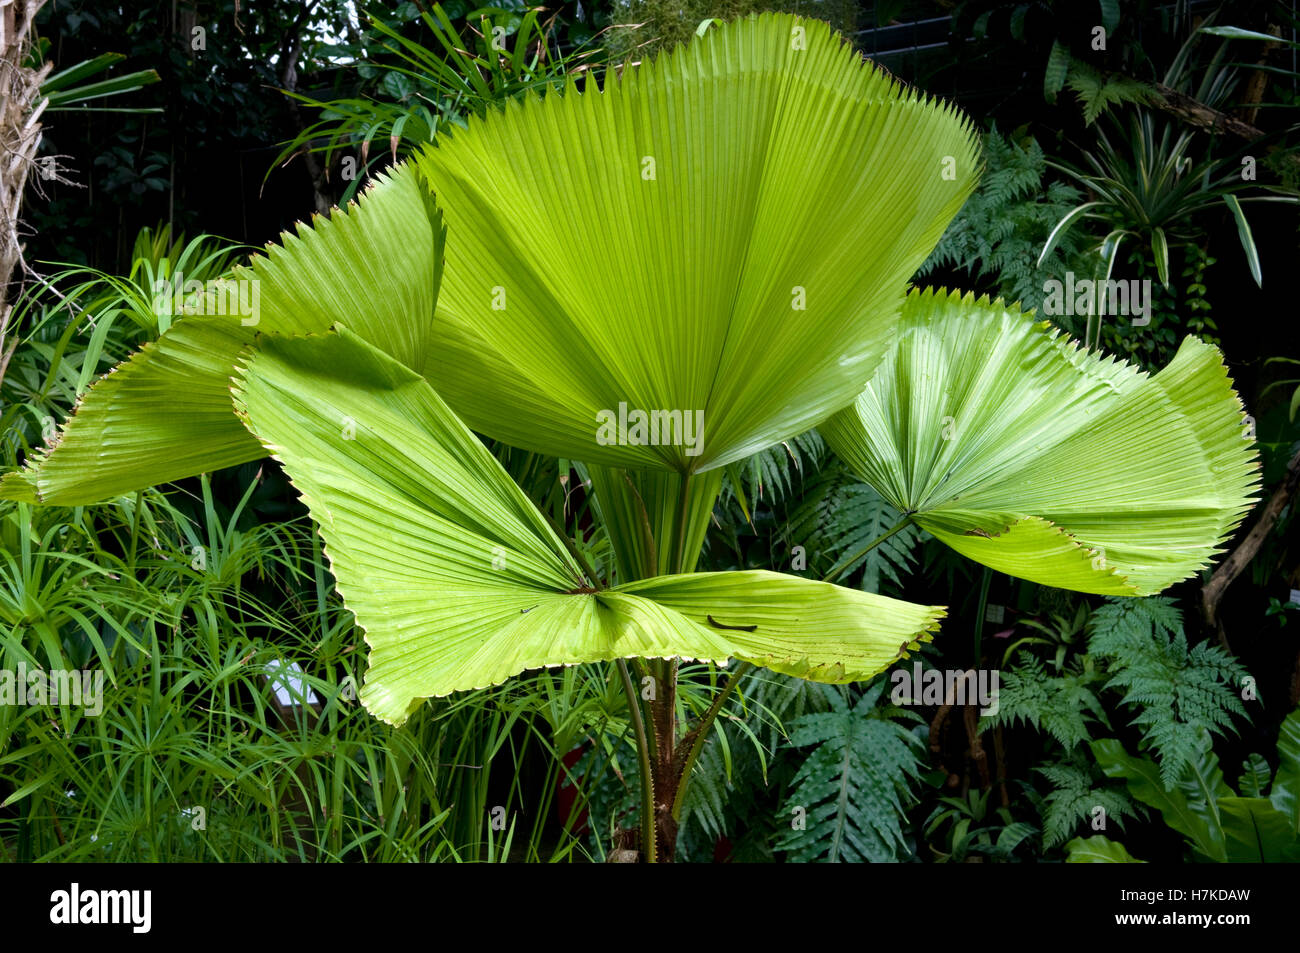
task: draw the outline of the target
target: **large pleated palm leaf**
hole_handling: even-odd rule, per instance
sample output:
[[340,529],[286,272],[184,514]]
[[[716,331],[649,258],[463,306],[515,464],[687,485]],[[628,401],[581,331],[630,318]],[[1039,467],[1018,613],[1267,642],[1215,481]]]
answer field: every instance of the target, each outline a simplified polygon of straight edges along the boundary
[[[257,459],[265,452],[233,414],[229,383],[238,355],[261,334],[302,334],[345,325],[413,368],[427,360],[442,262],[443,229],[413,169],[405,168],[381,178],[353,205],[292,234],[235,272],[231,279],[257,286],[255,315],[203,313],[183,315],[163,334],[95,383],[83,396],[52,447],[36,453],[24,468],[0,480],[0,498],[64,505],[92,503],[138,489]],[[201,306],[214,313],[218,293],[213,289]]]
[[[452,236],[427,374],[445,400],[476,430],[520,447],[616,467],[706,471],[796,435],[853,401],[884,350],[911,275],[931,250],[977,180],[978,145],[971,126],[953,110],[908,89],[868,64],[823,22],[767,14],[710,31],[688,46],[579,95],[571,82],[562,95],[511,105],[442,137],[416,160],[438,199]],[[627,409],[702,413],[703,439],[698,446],[621,444],[597,439],[597,414]]]
[[[7,497],[51,503],[88,502],[274,452],[302,493],[321,529],[340,590],[373,649],[362,698],[376,715],[400,722],[420,698],[497,683],[527,668],[636,656],[747,660],[787,673],[833,682],[867,678],[932,634],[943,611],[774,573],[663,574],[666,567],[689,568],[720,481],[694,475],[805,429],[853,399],[882,355],[909,273],[923,259],[975,181],[975,143],[968,124],[949,109],[900,89],[815,21],[766,15],[713,31],[700,42],[598,89],[534,99],[471,125],[422,157],[420,177],[405,167],[369,191],[358,206],[292,236],[235,278],[260,282],[261,313],[251,328],[232,316],[190,315],[90,390],[56,443],[0,487]],[[668,563],[645,559],[649,572],[623,572],[620,586],[586,573],[456,414],[476,429],[525,447],[607,466],[605,512],[626,514],[630,497],[679,507],[686,520],[655,513],[640,523],[680,529]],[[680,446],[606,446],[597,440],[596,412],[620,406],[704,413],[702,453]],[[668,469],[660,494],[619,467]]]
[[1189,336],[1169,365],[1152,376],[1122,362],[1084,351],[1044,323],[990,300],[929,290],[909,295],[893,348],[855,404],[823,425],[822,431],[838,454],[887,499],[952,548],[996,570],[1057,587],[1113,595],[1144,595],[1162,590],[1206,565],[1248,510],[1259,481],[1255,450],[1243,422],[1243,410],[1216,348]]
[[340,592],[365,632],[372,651],[362,699],[372,714],[399,724],[422,698],[495,684],[526,669],[636,656],[747,660],[786,673],[831,683],[865,678],[883,669],[908,647],[929,639],[943,611],[772,572],[693,573],[660,577],[601,590],[581,569],[540,514],[490,453],[418,374],[345,329],[337,333],[263,343],[240,369],[235,401],[249,428],[284,465],[320,527]]

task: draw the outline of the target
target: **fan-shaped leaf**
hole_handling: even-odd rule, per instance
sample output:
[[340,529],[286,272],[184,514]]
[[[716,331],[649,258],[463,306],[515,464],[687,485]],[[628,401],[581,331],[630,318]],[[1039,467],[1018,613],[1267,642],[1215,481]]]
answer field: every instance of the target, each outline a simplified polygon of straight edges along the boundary
[[443,232],[413,169],[405,168],[381,178],[355,205],[282,236],[285,243],[234,272],[234,280],[211,284],[203,297],[203,313],[182,316],[161,336],[98,381],[85,395],[50,450],[0,482],[0,497],[64,505],[91,503],[130,491],[259,458],[264,453],[234,416],[228,386],[237,355],[261,332],[296,334],[323,331],[340,322],[414,368],[425,361],[440,275]]
[[496,684],[526,669],[634,656],[748,660],[787,673],[825,681],[863,679],[883,669],[902,646],[929,638],[943,611],[771,572],[685,574],[599,590],[494,457],[448,408],[423,378],[345,329],[336,334],[285,339],[269,337],[247,359],[235,388],[236,407],[248,426],[284,465],[318,523],[341,595],[365,632],[372,654],[361,699],[376,716],[399,723],[423,697]]
[[819,428],[834,450],[883,496],[952,548],[996,570],[1060,588],[1116,595],[1150,594],[1182,580],[1207,564],[1250,507],[1259,479],[1253,445],[1243,437],[1241,405],[1215,348],[1189,337],[1166,369],[1151,377],[1128,365],[1080,350],[1048,326],[997,303],[930,290],[909,295],[896,343],[857,403]]
[[[426,175],[449,226],[447,268],[427,377],[473,429],[520,447],[614,467],[707,471],[801,433],[853,400],[882,354],[909,278],[974,186],[979,146],[968,121],[874,69],[820,21],[768,14],[720,27],[659,59],[606,81],[514,103],[441,137],[415,160]],[[598,433],[598,416],[619,411],[684,415],[669,437],[638,444],[636,430]]]

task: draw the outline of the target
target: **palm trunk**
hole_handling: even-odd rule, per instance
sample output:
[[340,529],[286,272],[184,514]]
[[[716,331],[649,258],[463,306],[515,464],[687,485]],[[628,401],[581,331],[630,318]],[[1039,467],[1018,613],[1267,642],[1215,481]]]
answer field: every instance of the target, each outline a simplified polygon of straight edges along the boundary
[[0,382],[16,347],[18,336],[9,334],[14,300],[18,297],[25,266],[19,224],[22,199],[30,171],[35,163],[41,130],[40,119],[45,103],[40,97],[40,87],[52,66],[48,63],[38,71],[26,67],[32,23],[46,0],[16,0],[0,8]]
[[654,737],[654,759],[652,765],[654,800],[654,833],[658,847],[658,861],[673,862],[679,825],[672,814],[681,776],[678,755],[675,708],[677,665],[676,659],[659,664],[656,670],[657,692],[651,707],[651,727]]

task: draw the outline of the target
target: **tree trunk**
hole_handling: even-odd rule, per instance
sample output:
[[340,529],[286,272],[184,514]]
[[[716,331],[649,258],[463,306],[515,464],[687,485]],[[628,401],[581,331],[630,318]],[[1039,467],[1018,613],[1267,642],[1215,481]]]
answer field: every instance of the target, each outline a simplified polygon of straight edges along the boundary
[[[298,87],[297,65],[302,53],[302,31],[318,0],[310,0],[303,8],[281,44],[280,69],[279,77],[282,88],[290,92],[296,92]],[[317,214],[328,216],[337,201],[328,186],[328,169],[323,166],[308,145],[301,152],[312,184],[315,209]],[[301,132],[308,128],[297,100],[289,97],[290,111]]]
[[676,690],[677,662],[673,660],[656,666],[657,683],[656,699],[651,704],[651,730],[654,736],[654,756],[652,767],[655,815],[653,821],[659,862],[673,862],[677,840],[678,824],[672,813],[680,782],[681,770],[676,734]]
[[1218,615],[1218,605],[1229,585],[1247,566],[1262,546],[1300,485],[1300,451],[1290,461],[1285,475],[1262,510],[1253,527],[1238,545],[1216,569],[1201,591],[1201,613],[1207,628],[1217,633],[1219,642],[1225,649],[1229,648],[1225,629]]
[[0,381],[17,345],[17,336],[11,334],[10,321],[26,269],[19,223],[22,200],[30,171],[35,164],[41,129],[40,118],[46,103],[40,99],[40,87],[52,66],[48,63],[39,70],[27,69],[25,63],[30,44],[30,32],[35,16],[46,0],[14,0],[0,7]]

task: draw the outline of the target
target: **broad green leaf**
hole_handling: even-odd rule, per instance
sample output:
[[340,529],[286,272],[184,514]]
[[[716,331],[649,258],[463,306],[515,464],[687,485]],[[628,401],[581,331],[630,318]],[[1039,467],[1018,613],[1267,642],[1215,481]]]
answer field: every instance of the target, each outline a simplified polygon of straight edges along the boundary
[[865,678],[886,667],[903,644],[929,639],[943,611],[768,572],[679,575],[602,590],[585,576],[559,538],[491,454],[420,376],[343,328],[338,334],[264,340],[241,368],[234,395],[240,416],[286,469],[319,526],[338,588],[372,648],[361,697],[368,710],[384,720],[399,724],[423,698],[499,683],[526,669],[630,657],[686,657],[722,662],[733,657],[827,682]]
[[676,575],[643,580],[620,586],[618,592],[641,595],[710,629],[721,627],[735,657],[788,675],[819,682],[841,683],[871,678],[929,639],[944,614],[942,608],[917,605],[796,576],[759,570]]
[[[1199,817],[1208,830],[1217,831],[1223,828],[1223,820],[1220,813],[1220,805],[1223,799],[1234,796],[1235,792],[1226,782],[1217,755],[1213,749],[1212,737],[1209,731],[1202,728],[1197,733],[1199,744],[1195,757],[1189,759],[1180,770],[1178,778],[1173,786],[1184,796],[1190,810]],[[1161,764],[1166,769],[1162,777],[1169,778],[1168,762]]]
[[228,381],[239,350],[253,342],[254,328],[241,326],[238,317],[193,315],[176,322],[158,341],[149,343],[94,384],[81,399],[51,448],[31,457],[25,467],[0,478],[0,498],[68,506],[92,503],[148,486],[260,458],[264,452],[233,415]]
[[856,404],[819,428],[835,451],[892,504],[958,552],[1002,572],[1056,587],[1111,595],[1144,595],[1162,590],[1207,565],[1249,509],[1259,481],[1255,450],[1244,436],[1241,406],[1216,349],[1189,336],[1167,368],[1152,376],[1113,359],[1082,351],[1047,324],[985,299],[931,290],[910,294],[893,348]]
[[1300,860],[1300,843],[1288,817],[1276,809],[1267,798],[1225,797],[1218,802],[1226,843],[1226,858],[1228,863],[1292,863]]
[[1126,782],[1130,794],[1136,799],[1160,812],[1166,825],[1185,836],[1200,853],[1214,861],[1224,862],[1227,855],[1221,826],[1206,823],[1204,812],[1194,809],[1182,792],[1165,788],[1161,780],[1159,767],[1150,759],[1129,757],[1119,740],[1103,739],[1089,743],[1099,766],[1107,777],[1121,779]]
[[[978,171],[978,142],[969,121],[870,66],[823,22],[765,13],[713,29],[684,47],[604,81],[515,102],[445,133],[416,158],[449,225],[446,272],[426,377],[474,430],[531,450],[619,469],[711,470],[803,432],[857,396],[886,347],[910,277],[971,191]],[[658,433],[637,433],[635,413],[660,413]],[[631,426],[598,431],[599,424],[623,409]]]
[[1065,845],[1068,853],[1066,863],[1146,863],[1130,855],[1123,844],[1109,839],[1100,834],[1085,838],[1075,838]]
[[1279,765],[1270,790],[1270,800],[1275,807],[1290,819],[1293,831],[1300,832],[1300,709],[1296,709],[1282,722],[1277,747]]
[[58,436],[55,446],[0,482],[0,497],[61,505],[83,504],[262,457],[263,451],[235,417],[228,388],[238,353],[254,341],[256,333],[305,334],[343,324],[411,366],[420,366],[426,357],[441,268],[442,232],[413,169],[405,168],[379,180],[355,205],[283,237],[284,243],[235,271],[233,281],[209,285],[199,312],[176,319],[163,335],[104,376],[88,390]]

